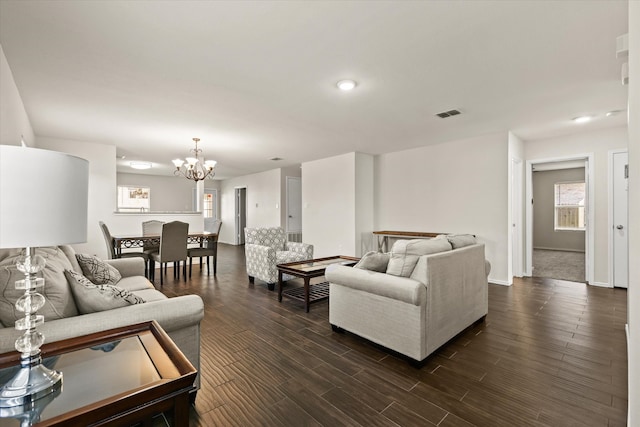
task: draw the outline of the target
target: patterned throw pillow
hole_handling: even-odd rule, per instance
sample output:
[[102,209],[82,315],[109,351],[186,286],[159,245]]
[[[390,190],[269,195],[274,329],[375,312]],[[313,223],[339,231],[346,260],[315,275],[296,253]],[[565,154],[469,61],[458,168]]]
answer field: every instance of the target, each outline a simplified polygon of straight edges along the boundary
[[76,254],[76,258],[80,266],[85,277],[95,284],[100,285],[108,284],[111,285],[115,285],[122,277],[117,269],[94,256],[86,254]]
[[136,295],[124,289],[108,284],[98,285],[93,283],[85,277],[71,270],[65,270],[65,275],[67,278],[76,302],[78,310],[81,314],[85,314],[113,309],[130,305],[144,303],[145,301]]

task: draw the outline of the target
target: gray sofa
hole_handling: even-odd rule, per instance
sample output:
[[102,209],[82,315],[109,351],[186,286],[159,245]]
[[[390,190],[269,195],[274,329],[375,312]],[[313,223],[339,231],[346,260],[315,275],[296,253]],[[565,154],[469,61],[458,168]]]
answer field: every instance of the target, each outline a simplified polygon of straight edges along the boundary
[[[145,263],[142,258],[129,258],[104,261],[115,267],[123,277],[116,285],[143,299],[144,303],[132,305],[80,315],[69,285],[62,270],[70,268],[77,273],[83,274],[75,256],[75,252],[70,245],[50,248],[38,248],[37,253],[42,254],[47,259],[47,266],[44,272],[45,284],[43,294],[48,298],[47,305],[41,309],[45,314],[45,323],[37,328],[45,335],[46,342],[52,342],[105,330],[152,320],[156,320],[195,367],[200,371],[200,322],[204,315],[203,299],[196,295],[190,295],[168,298],[160,292],[144,277]],[[21,332],[14,329],[14,324],[7,321],[7,317],[20,315],[11,311],[17,293],[24,292],[15,290],[14,280],[19,275],[12,261],[20,250],[0,250],[0,308],[3,312],[0,321],[0,353],[15,351],[14,342]],[[194,384],[194,392],[200,387],[200,376],[198,375]]]
[[[452,236],[451,241],[445,237],[428,241],[397,241],[387,259],[388,265],[384,264],[384,254],[371,255],[378,258],[378,266],[370,267],[359,265],[353,268],[339,265],[330,265],[326,271],[326,278],[330,283],[329,319],[334,331],[346,330],[408,357],[414,361],[420,362],[456,335],[475,322],[484,318],[488,311],[487,279],[491,265],[485,260],[484,245],[476,243],[474,236],[466,235],[459,238]],[[360,263],[366,262],[366,255]]]

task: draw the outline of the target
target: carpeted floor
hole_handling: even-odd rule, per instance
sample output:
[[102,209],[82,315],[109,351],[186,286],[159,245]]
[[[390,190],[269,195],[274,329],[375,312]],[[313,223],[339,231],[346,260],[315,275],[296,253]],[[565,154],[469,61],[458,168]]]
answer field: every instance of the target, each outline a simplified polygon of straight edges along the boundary
[[534,249],[533,256],[533,276],[585,283],[585,254],[578,252],[560,251],[552,250]]

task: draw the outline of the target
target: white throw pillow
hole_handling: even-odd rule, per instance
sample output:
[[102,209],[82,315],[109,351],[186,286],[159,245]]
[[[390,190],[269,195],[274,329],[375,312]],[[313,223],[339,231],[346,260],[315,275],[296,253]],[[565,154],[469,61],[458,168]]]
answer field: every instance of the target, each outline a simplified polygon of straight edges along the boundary
[[358,268],[373,271],[385,273],[390,259],[390,254],[372,251],[366,253],[356,265],[354,265],[354,268]]
[[404,277],[410,277],[420,256],[447,251],[450,251],[452,248],[448,240],[444,239],[416,239],[412,240],[399,240],[394,243],[391,252],[391,257],[388,264],[386,272],[388,274]]
[[447,238],[453,249],[456,249],[472,245],[477,243],[475,236],[470,234],[453,234],[451,235],[447,235]]

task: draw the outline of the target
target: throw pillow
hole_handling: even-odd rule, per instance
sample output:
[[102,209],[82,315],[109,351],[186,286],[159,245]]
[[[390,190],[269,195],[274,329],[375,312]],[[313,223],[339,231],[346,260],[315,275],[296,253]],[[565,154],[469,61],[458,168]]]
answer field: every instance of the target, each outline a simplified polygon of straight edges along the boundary
[[453,234],[451,235],[447,235],[447,238],[453,249],[456,249],[472,245],[477,243],[475,236],[470,234]]
[[356,265],[354,265],[354,268],[358,268],[373,271],[385,273],[390,259],[390,254],[372,251],[366,253]]
[[395,242],[392,248],[391,255],[387,269],[385,273],[402,277],[410,277],[420,256],[447,251],[451,251],[451,245],[447,239],[415,239],[413,240],[399,240]]
[[[45,296],[45,304],[38,312],[47,321],[69,317],[77,316],[78,312],[63,270],[72,268],[68,259],[58,247],[44,247],[35,249],[36,254],[45,258],[46,263],[44,269],[38,276],[45,279],[44,287],[38,289],[39,293]],[[18,258],[25,250],[14,250],[0,262],[0,322],[7,327],[13,327],[16,320],[24,317],[24,313],[15,309],[15,302],[24,295],[24,290],[15,289],[15,282],[24,279],[24,274],[18,270],[15,264]]]
[[95,256],[84,254],[76,254],[76,258],[85,277],[95,284],[100,285],[108,284],[111,285],[115,285],[122,277],[118,270],[111,265],[106,263]]
[[145,301],[136,295],[126,290],[113,285],[106,284],[100,285],[95,284],[85,277],[71,270],[66,270],[65,274],[68,280],[77,305],[78,309],[81,314],[85,314],[113,309],[130,305],[144,303]]

